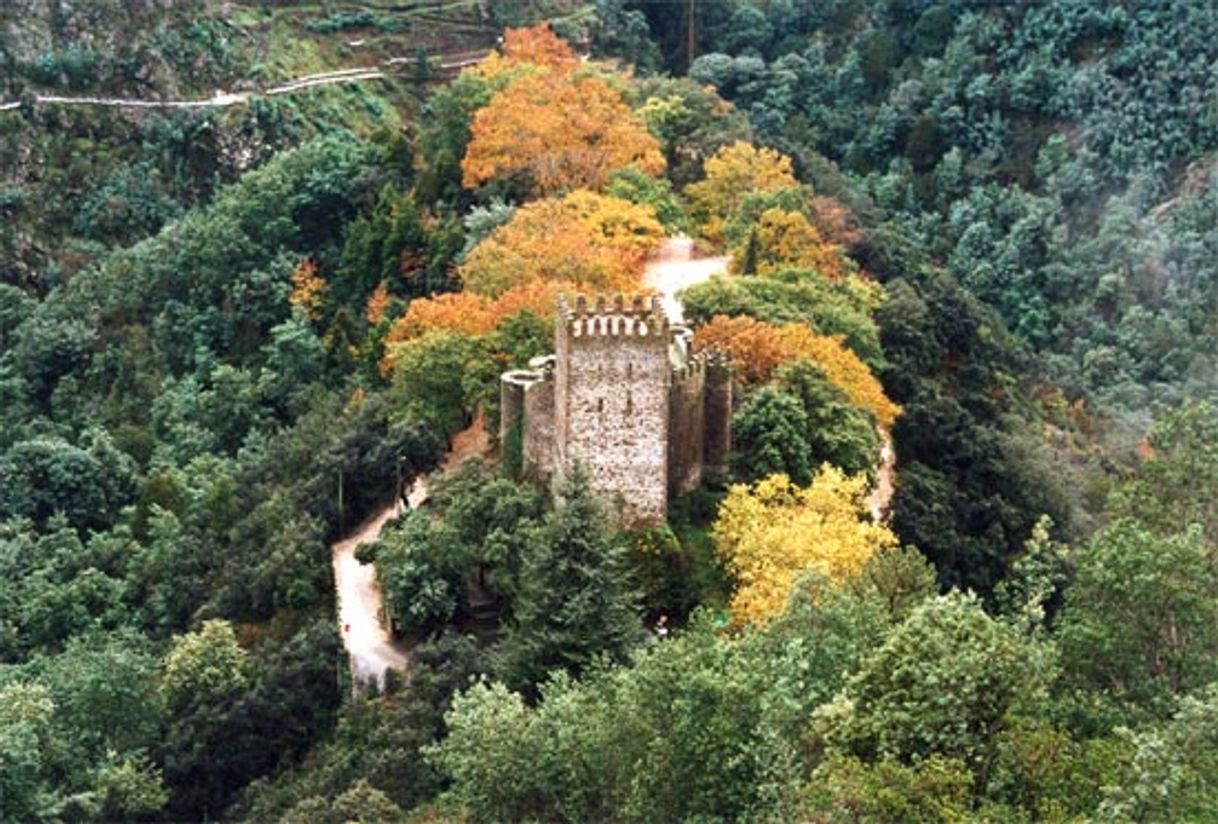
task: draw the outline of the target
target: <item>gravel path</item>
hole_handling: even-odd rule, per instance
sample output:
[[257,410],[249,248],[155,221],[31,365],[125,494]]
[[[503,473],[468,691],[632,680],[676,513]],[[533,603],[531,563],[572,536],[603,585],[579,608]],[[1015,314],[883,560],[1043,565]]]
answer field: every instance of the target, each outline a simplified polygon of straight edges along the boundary
[[[38,104],[138,109],[178,109],[221,108],[248,103],[252,99],[288,94],[314,87],[383,79],[389,75],[379,66],[368,66],[317,73],[296,78],[280,85],[259,91],[229,92],[217,90],[212,97],[194,100],[152,100],[45,94],[36,94],[33,100]],[[480,62],[486,55],[468,57],[462,52],[459,59],[439,62],[436,68],[442,71],[456,70]],[[380,65],[386,67],[416,62],[416,58],[390,58]],[[16,110],[21,106],[20,101],[0,102],[0,112]]]
[[685,236],[678,236],[666,240],[645,267],[644,276],[644,285],[653,288],[662,295],[662,305],[672,322],[684,322],[682,306],[675,296],[677,292],[691,285],[707,280],[714,275],[726,273],[730,258],[726,256],[699,258],[693,258],[693,241]]
[[[344,646],[348,653],[357,690],[363,685],[372,684],[383,687],[388,669],[406,670],[410,655],[405,645],[393,639],[381,620],[382,601],[373,564],[362,564],[354,557],[359,545],[376,541],[387,524],[399,517],[407,507],[400,501],[395,501],[374,514],[350,535],[332,545],[332,562],[337,596],[339,621]],[[467,457],[488,452],[489,442],[483,415],[479,413],[470,427],[454,436],[451,448],[441,463],[441,470],[451,469]],[[422,505],[427,499],[426,477],[421,475],[416,478],[407,495],[407,504],[411,509]]]

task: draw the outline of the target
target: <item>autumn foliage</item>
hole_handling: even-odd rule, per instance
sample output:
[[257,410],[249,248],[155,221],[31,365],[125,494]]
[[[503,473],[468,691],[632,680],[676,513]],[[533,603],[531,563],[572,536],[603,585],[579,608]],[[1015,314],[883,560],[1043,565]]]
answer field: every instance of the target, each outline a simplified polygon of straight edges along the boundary
[[719,508],[713,531],[715,550],[738,583],[731,605],[735,624],[763,624],[782,612],[795,582],[805,572],[814,571],[838,582],[857,575],[875,553],[896,546],[897,540],[889,528],[872,522],[866,515],[867,482],[864,475],[850,476],[826,464],[809,487],[800,488],[785,475],[772,475],[752,485],[733,485]]
[[328,285],[324,279],[319,275],[316,264],[311,259],[304,259],[294,270],[291,275],[293,287],[288,299],[291,306],[299,308],[309,320],[316,320],[324,300]]
[[385,342],[393,343],[419,337],[433,330],[444,330],[475,335],[485,334],[496,328],[503,319],[528,310],[541,317],[548,318],[555,314],[558,294],[574,291],[570,284],[551,281],[537,281],[513,289],[494,299],[470,292],[447,293],[431,298],[417,299],[411,303],[406,314],[395,323]]
[[795,323],[782,326],[774,326],[747,316],[730,317],[718,315],[695,332],[695,345],[701,347],[731,348],[738,376],[746,383],[762,383],[768,380],[779,366],[798,360],[809,360],[824,372],[829,381],[843,391],[853,404],[872,412],[880,426],[889,427],[900,413],[900,407],[887,398],[881,385],[864,362],[844,345],[842,336],[820,336],[805,324]]
[[503,37],[502,51],[504,58],[550,68],[560,71],[573,71],[579,64],[579,59],[566,40],[559,37],[546,21],[531,27],[509,28],[505,30]]
[[722,241],[724,224],[745,198],[753,194],[780,191],[799,187],[794,175],[790,158],[774,150],[766,148],[758,149],[745,141],[737,141],[721,148],[703,164],[704,179],[687,187],[684,192],[690,202],[692,212],[701,225],[703,234],[712,241]]
[[853,272],[854,267],[842,246],[826,240],[802,212],[771,208],[762,213],[754,226],[755,242],[748,236],[732,250],[732,270],[739,273],[742,269],[750,242],[754,242],[756,249],[753,274],[764,275],[795,268],[808,269],[835,280]]
[[539,281],[562,281],[586,291],[633,292],[639,288],[644,258],[663,239],[663,230],[651,208],[586,191],[576,191],[563,198],[535,201],[520,208],[508,223],[495,229],[469,255],[458,273],[468,291],[495,298],[516,287]]
[[514,288],[494,299],[470,292],[447,293],[431,298],[414,299],[405,315],[396,321],[385,338],[386,354],[381,370],[387,374],[392,368],[395,351],[400,344],[421,338],[433,331],[446,331],[478,336],[492,332],[506,319],[527,311],[541,318],[549,319],[555,315],[559,294],[577,291],[569,283],[554,281],[534,281]]
[[384,319],[389,308],[391,300],[386,283],[382,280],[368,297],[365,308],[365,316],[368,323],[374,325],[381,323]]
[[502,176],[526,172],[535,194],[544,196],[575,188],[601,189],[613,171],[629,167],[653,176],[663,172],[665,162],[659,143],[634,116],[618,91],[608,81],[592,74],[576,72],[579,62],[566,44],[545,25],[533,28],[507,30],[503,56],[484,61],[479,71],[493,79],[511,71],[515,74],[473,118],[469,145],[462,163],[463,185],[470,189]]

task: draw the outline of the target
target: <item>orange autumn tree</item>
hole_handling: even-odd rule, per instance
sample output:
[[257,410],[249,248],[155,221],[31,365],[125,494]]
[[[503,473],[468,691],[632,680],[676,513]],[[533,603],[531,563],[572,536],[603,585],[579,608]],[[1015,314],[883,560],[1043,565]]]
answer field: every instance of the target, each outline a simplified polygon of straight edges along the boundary
[[752,485],[732,485],[719,507],[712,534],[716,552],[738,583],[731,604],[733,621],[738,625],[763,624],[783,611],[793,586],[801,575],[814,571],[836,582],[856,577],[873,554],[895,547],[898,540],[888,528],[873,522],[866,515],[867,481],[865,475],[850,476],[826,463],[809,487],[801,488],[783,474],[772,475]]
[[696,330],[694,340],[699,348],[714,347],[731,349],[737,374],[747,383],[760,383],[768,380],[779,366],[798,360],[809,360],[824,372],[829,382],[843,391],[851,403],[872,413],[879,425],[889,428],[900,413],[900,407],[887,398],[881,385],[864,362],[843,343],[843,336],[820,336],[805,324],[795,323],[777,327],[746,316],[729,317],[720,315]]
[[493,230],[467,257],[458,273],[468,291],[495,298],[516,287],[539,281],[563,281],[585,291],[634,292],[639,290],[644,257],[661,242],[664,232],[651,208],[587,191],[576,191],[561,199],[548,199],[532,202],[518,209],[509,222]]
[[386,282],[381,281],[367,299],[365,307],[365,318],[369,324],[376,325],[383,321],[390,306],[391,300]]
[[575,291],[570,283],[556,281],[536,281],[513,288],[494,300],[471,292],[447,293],[431,298],[422,298],[412,301],[405,315],[397,320],[385,338],[386,355],[381,364],[383,374],[391,372],[400,345],[422,337],[433,331],[446,331],[478,336],[490,333],[507,319],[528,311],[543,319],[550,319],[555,315],[559,294]]
[[766,275],[793,268],[810,269],[826,277],[837,280],[853,273],[855,268],[842,246],[825,240],[817,228],[800,212],[771,207],[759,216],[750,233],[732,249],[731,270],[740,273],[748,255],[750,244],[754,244],[753,274]]
[[746,197],[753,194],[794,189],[799,185],[793,174],[791,159],[775,150],[766,148],[758,149],[745,141],[737,141],[721,148],[703,163],[704,179],[685,188],[684,192],[690,202],[692,215],[700,222],[702,233],[711,241],[722,242],[724,224]]
[[291,277],[293,288],[288,297],[289,304],[300,309],[309,320],[317,320],[329,284],[318,274],[317,265],[310,259],[305,259],[293,270]]
[[444,293],[431,298],[417,299],[411,302],[405,315],[396,322],[386,337],[385,344],[389,345],[418,337],[430,331],[439,329],[473,335],[485,334],[493,329],[495,324],[491,311],[492,301],[485,297],[471,292]]
[[564,72],[570,72],[579,66],[580,60],[571,48],[568,42],[557,35],[547,21],[531,27],[508,28],[503,33],[502,56],[507,59],[547,67]]
[[630,167],[652,176],[660,175],[666,165],[660,144],[633,115],[620,93],[602,78],[543,65],[513,79],[474,114],[471,136],[462,165],[462,184],[469,189],[513,173],[527,173],[535,194],[543,196],[574,188],[602,189],[613,171]]

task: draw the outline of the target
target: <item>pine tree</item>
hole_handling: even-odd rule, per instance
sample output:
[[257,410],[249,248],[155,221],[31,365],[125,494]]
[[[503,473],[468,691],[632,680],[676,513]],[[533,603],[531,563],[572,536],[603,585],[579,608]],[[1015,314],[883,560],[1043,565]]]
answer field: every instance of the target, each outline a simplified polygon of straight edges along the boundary
[[425,49],[421,45],[416,52],[413,74],[413,78],[416,82],[425,83],[431,80],[432,76],[432,69]]
[[759,251],[759,239],[756,225],[750,231],[741,267],[741,274],[747,276],[752,276],[757,274]]
[[637,598],[629,586],[624,545],[614,539],[600,505],[591,492],[587,473],[577,465],[559,491],[559,503],[534,535],[522,563],[520,586],[513,623],[500,650],[501,675],[509,685],[533,695],[550,670],[563,669],[576,675],[601,654],[622,661],[629,647],[640,638],[641,628]]

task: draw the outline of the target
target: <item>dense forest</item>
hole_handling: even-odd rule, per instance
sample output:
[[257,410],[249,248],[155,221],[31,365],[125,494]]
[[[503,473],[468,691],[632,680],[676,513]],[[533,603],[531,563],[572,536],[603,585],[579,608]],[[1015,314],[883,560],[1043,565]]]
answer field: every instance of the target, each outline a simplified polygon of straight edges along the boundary
[[[203,821],[300,822],[1218,822],[1218,9],[1190,0],[690,0],[414,0],[403,3],[11,0],[0,14],[0,820],[18,822]],[[695,349],[730,352],[734,385],[729,473],[671,501],[666,523],[628,529],[577,463],[548,487],[505,471],[520,443],[499,442],[500,374],[552,351],[558,296],[645,292],[644,269],[668,241],[683,237],[727,270],[679,293]],[[355,555],[376,576],[385,620],[409,662],[378,682],[359,679],[345,649],[330,548],[421,481],[429,500],[393,519]],[[453,444],[475,434],[489,447],[460,462]]]

